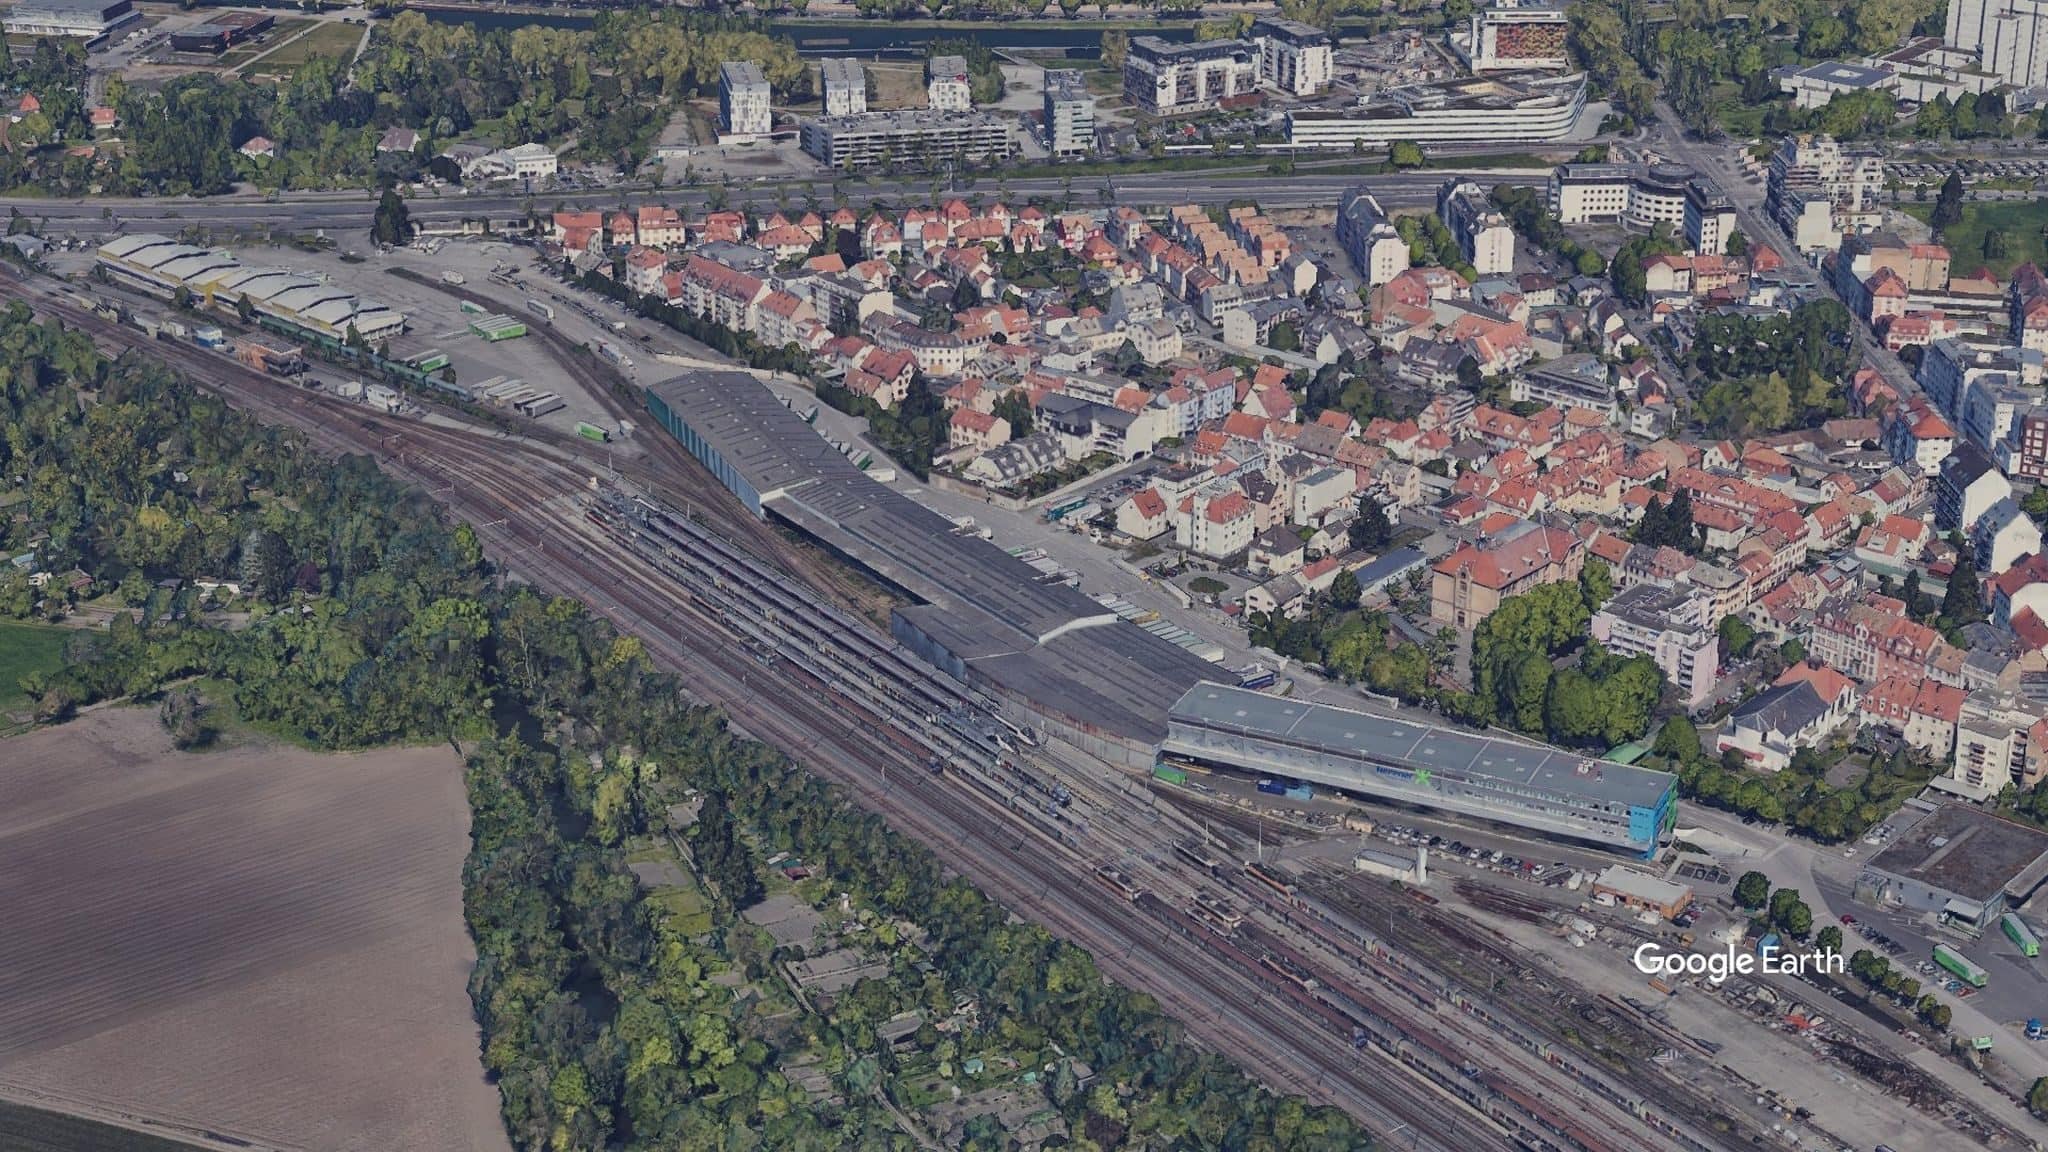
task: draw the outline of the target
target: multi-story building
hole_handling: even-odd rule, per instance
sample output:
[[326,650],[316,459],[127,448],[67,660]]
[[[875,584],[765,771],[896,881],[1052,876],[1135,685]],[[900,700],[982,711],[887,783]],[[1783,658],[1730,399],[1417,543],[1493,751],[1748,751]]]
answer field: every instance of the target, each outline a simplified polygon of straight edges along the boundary
[[848,58],[828,58],[822,61],[820,69],[823,95],[823,108],[825,116],[844,116],[861,114],[867,112],[867,89],[864,69],[858,61]]
[[1467,260],[1481,276],[1501,275],[1513,271],[1515,234],[1504,216],[1493,207],[1484,190],[1475,182],[1468,179],[1451,179],[1438,190],[1437,204],[1439,213]]
[[1224,101],[1254,92],[1260,75],[1258,48],[1242,40],[1172,43],[1150,35],[1132,38],[1127,49],[1123,73],[1125,97],[1134,106],[1152,115],[1172,115],[1214,109]]
[[1472,13],[1465,30],[1451,34],[1451,47],[1465,57],[1474,72],[1529,69],[1562,70],[1571,66],[1567,43],[1569,27],[1563,5],[1545,1],[1502,0]]
[[1331,38],[1325,30],[1297,21],[1276,17],[1260,17],[1251,25],[1250,36],[1259,53],[1259,80],[1283,92],[1300,97],[1312,96],[1328,86],[1333,76],[1333,52]]
[[1990,456],[1973,444],[1963,442],[1942,462],[1934,487],[1936,528],[1944,534],[1957,531],[1969,532],[1981,517],[2000,501],[2012,497],[2013,489]]
[[1878,201],[1884,182],[1882,156],[1871,149],[1845,149],[1831,137],[1815,134],[1797,134],[1786,137],[1772,157],[1767,180],[1766,211],[1802,252],[1832,251],[1839,246],[1841,235],[1872,231],[1880,226],[1882,213]]
[[720,70],[720,100],[721,126],[726,135],[745,138],[751,138],[768,135],[772,130],[771,91],[769,84],[759,65],[749,61],[729,61],[722,64]]
[[957,55],[943,55],[930,58],[927,65],[927,91],[929,108],[944,112],[966,112],[972,110],[972,90],[970,73],[965,58]]
[[1461,628],[1474,628],[1495,610],[1504,599],[1543,585],[1577,578],[1584,563],[1583,543],[1573,533],[1523,521],[1500,534],[1459,548],[1438,561],[1433,570],[1431,617],[1435,621]]
[[1935,780],[1935,785],[1982,802],[2009,787],[2030,788],[2042,778],[2044,762],[2048,762],[2048,729],[2040,704],[2011,692],[1980,691],[1971,693],[1962,705],[1957,723],[1954,756],[1948,776]]
[[1503,74],[1398,86],[1381,90],[1356,108],[1294,108],[1287,113],[1288,143],[1295,148],[1344,149],[1409,141],[1428,143],[1556,141],[1571,135],[1585,109],[1588,82],[1585,75],[1552,76],[1533,73]]
[[1936,340],[1925,349],[1915,379],[1927,396],[1952,423],[1960,421],[1971,386],[1977,379],[1998,375],[1997,386],[2038,387],[2044,378],[2042,352],[2029,349],[1970,342],[1960,339]]
[[1644,655],[1655,661],[1688,709],[1699,707],[1711,697],[1718,677],[1718,623],[1701,619],[1702,597],[1686,586],[1667,589],[1645,582],[1615,594],[1591,620],[1591,634],[1612,652],[1625,656]]
[[2026,88],[2048,84],[2048,3],[2043,0],[1950,0],[1944,39],[1948,46],[1977,54],[1982,69],[2017,87]]
[[1056,158],[1084,155],[1094,151],[1096,102],[1079,71],[1062,69],[1046,71],[1043,106],[1048,151]]
[[1176,523],[1176,545],[1199,554],[1215,558],[1230,556],[1249,548],[1256,531],[1254,506],[1243,493],[1232,490],[1221,492],[1198,492],[1183,499],[1181,514]]
[[1389,282],[1410,267],[1410,247],[1400,236],[1374,196],[1365,187],[1350,189],[1342,198],[1335,224],[1336,237],[1371,288]]
[[1734,204],[1718,185],[1680,164],[1572,163],[1554,169],[1549,186],[1549,210],[1562,224],[1617,223],[1644,231],[1664,224],[1674,236],[1682,236],[1694,252],[1720,254],[1736,226]]
[[28,37],[70,37],[86,40],[89,49],[105,42],[114,31],[141,20],[143,15],[129,0],[21,0],[6,11],[3,24],[7,34]]
[[1016,147],[1007,121],[986,113],[942,114],[923,109],[825,118],[804,123],[801,137],[803,150],[834,170],[859,170],[886,166],[931,168],[951,159],[979,162],[1006,159]]

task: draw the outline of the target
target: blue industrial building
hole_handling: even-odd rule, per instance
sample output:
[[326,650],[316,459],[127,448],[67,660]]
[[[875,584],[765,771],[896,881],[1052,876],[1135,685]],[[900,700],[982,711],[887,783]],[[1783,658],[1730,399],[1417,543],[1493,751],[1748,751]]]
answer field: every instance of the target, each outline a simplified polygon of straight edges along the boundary
[[1214,682],[1191,688],[1171,709],[1162,754],[1268,776],[1277,776],[1330,787],[1374,801],[1415,805],[1644,856],[1654,857],[1676,819],[1676,779],[1672,774],[1585,758],[1555,748],[1393,716],[1371,714],[1271,696]]

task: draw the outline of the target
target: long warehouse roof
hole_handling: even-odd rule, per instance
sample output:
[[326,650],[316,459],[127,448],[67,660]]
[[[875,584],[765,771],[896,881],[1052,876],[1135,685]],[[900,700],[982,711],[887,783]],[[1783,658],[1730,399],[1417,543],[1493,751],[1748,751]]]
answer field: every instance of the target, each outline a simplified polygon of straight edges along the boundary
[[1596,803],[1655,808],[1673,785],[1674,777],[1668,773],[1592,759],[1541,745],[1420,722],[1276,697],[1214,683],[1203,683],[1189,690],[1172,708],[1171,719],[1385,762],[1490,779]]

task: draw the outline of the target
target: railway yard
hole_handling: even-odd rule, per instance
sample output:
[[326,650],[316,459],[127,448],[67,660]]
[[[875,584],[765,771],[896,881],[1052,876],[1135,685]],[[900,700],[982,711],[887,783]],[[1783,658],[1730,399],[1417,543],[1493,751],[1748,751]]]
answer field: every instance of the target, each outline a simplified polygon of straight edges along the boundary
[[[1507,937],[1428,897],[1317,864],[1294,871],[1255,863],[1254,830],[1228,820],[1217,831],[1133,780],[1006,718],[996,702],[896,643],[881,626],[894,597],[792,531],[750,514],[678,443],[652,428],[622,460],[560,429],[489,427],[454,411],[419,419],[380,414],[263,374],[189,344],[158,342],[82,307],[66,285],[0,277],[42,314],[91,331],[104,347],[145,349],[265,420],[298,427],[321,451],[368,454],[427,489],[474,526],[507,574],[582,600],[642,643],[697,698],[725,708],[734,725],[835,781],[1013,909],[1090,949],[1111,975],[1152,995],[1216,1050],[1234,1053],[1268,1084],[1343,1107],[1396,1147],[1436,1151],[1645,1152],[1777,1147],[1796,1128],[1801,1148],[1849,1146],[1716,1060],[1712,1047],[1663,1022],[1655,1008],[1586,990]],[[640,421],[640,400],[606,364],[547,325],[529,325],[539,344],[615,420]],[[1498,889],[1459,884],[1459,898],[1489,917],[1534,922],[1547,908]],[[1997,1121],[1979,1121],[1969,1136],[1989,1148],[2026,1147],[2026,1138]]]

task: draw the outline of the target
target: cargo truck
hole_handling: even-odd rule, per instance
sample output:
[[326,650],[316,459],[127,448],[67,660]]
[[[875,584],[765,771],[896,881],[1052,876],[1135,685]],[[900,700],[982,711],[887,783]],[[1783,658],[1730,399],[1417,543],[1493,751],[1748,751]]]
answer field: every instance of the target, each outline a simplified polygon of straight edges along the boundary
[[1257,782],[1257,791],[1264,794],[1285,795],[1287,787],[1283,782],[1271,779],[1263,779]]
[[612,435],[606,430],[596,425],[586,422],[578,422],[575,429],[578,435],[590,440],[602,443],[609,443]]
[[1932,959],[1934,963],[1964,983],[1979,989],[1987,985],[1987,976],[1984,970],[1959,953],[1945,945],[1938,944],[1933,947]]
[[2033,958],[2038,956],[2040,952],[2039,939],[2026,923],[2016,914],[2009,912],[2002,915],[2000,919],[2001,928],[2026,957]]
[[1187,778],[1186,771],[1175,767],[1161,764],[1155,766],[1153,770],[1154,777],[1165,782],[1177,785],[1185,785]]
[[1313,799],[1313,792],[1309,786],[1302,784],[1296,784],[1286,788],[1283,793],[1287,798],[1299,801],[1308,801]]

